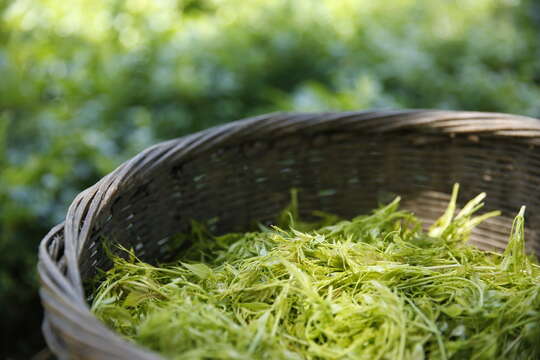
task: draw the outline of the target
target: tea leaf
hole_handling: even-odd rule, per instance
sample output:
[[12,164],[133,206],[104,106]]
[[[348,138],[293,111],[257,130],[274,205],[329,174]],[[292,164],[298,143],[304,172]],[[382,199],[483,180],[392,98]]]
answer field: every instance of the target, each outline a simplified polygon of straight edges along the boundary
[[171,359],[344,359],[540,359],[540,265],[525,252],[524,223],[524,207],[514,221],[508,246],[504,254],[482,251],[466,243],[474,226],[499,212],[476,215],[486,194],[481,194],[466,204],[456,216],[458,188],[456,183],[446,211],[427,233],[423,232],[420,221],[410,213],[399,209],[400,198],[367,214],[346,221],[325,214],[320,222],[308,223],[300,221],[296,193],[292,191],[293,202],[280,217],[279,226],[264,227],[258,232],[213,236],[199,223],[194,222],[193,233],[181,235],[185,245],[189,244],[178,262],[153,266],[140,261],[131,250],[122,249],[125,259],[112,254],[114,266],[106,272],[93,296],[92,311],[108,325],[128,339],[154,350]]

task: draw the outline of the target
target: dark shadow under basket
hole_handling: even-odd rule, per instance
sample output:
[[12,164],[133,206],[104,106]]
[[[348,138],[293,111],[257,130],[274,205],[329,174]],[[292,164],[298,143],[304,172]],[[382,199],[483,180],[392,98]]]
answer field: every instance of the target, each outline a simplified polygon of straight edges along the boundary
[[306,217],[315,209],[350,217],[369,210],[398,194],[403,197],[403,206],[413,211],[426,222],[431,222],[444,211],[453,182],[461,183],[460,199],[469,199],[481,192],[487,192],[486,210],[501,209],[504,215],[483,223],[472,235],[472,242],[481,248],[504,249],[513,219],[521,205],[527,205],[526,238],[530,249],[540,255],[539,223],[540,219],[540,120],[513,115],[490,113],[414,110],[307,114],[271,114],[227,124],[151,147],[125,163],[93,186],[79,194],[70,207],[64,223],[52,229],[41,243],[39,254],[40,293],[45,312],[43,331],[49,346],[60,358],[83,359],[161,359],[158,355],[124,340],[90,314],[83,287],[84,281],[93,277],[97,268],[107,268],[110,264],[100,243],[104,237],[134,249],[143,260],[154,262],[171,257],[168,244],[170,236],[188,230],[191,219],[202,220],[214,219],[212,230],[218,234],[247,228],[254,221],[269,222],[289,202],[289,189],[298,187],[301,212]]

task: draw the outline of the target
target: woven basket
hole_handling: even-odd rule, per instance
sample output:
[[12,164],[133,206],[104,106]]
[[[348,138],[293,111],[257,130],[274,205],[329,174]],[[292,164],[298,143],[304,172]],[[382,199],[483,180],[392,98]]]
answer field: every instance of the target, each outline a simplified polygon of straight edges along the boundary
[[481,248],[504,249],[513,219],[521,205],[527,205],[526,236],[529,248],[540,255],[540,237],[537,230],[540,219],[540,121],[527,117],[490,113],[413,110],[306,114],[271,114],[227,124],[151,147],[125,163],[93,186],[79,194],[69,209],[65,221],[51,230],[41,243],[39,253],[40,294],[45,311],[43,331],[49,346],[61,359],[161,359],[158,355],[124,340],[99,321],[90,313],[83,287],[84,281],[93,277],[97,269],[110,267],[110,263],[100,244],[101,239],[106,238],[135,249],[138,256],[144,260],[154,262],[171,258],[167,244],[172,235],[189,230],[190,220],[215,219],[213,231],[217,233],[244,230],[254,221],[270,222],[289,201],[289,189],[298,187],[301,214],[308,218],[312,210],[321,210],[349,217],[368,211],[397,194],[403,196],[403,206],[413,211],[426,222],[432,222],[444,211],[453,182],[461,183],[461,199],[469,199],[483,191],[487,192],[486,210],[501,209],[503,216],[488,220],[473,233],[471,241]]

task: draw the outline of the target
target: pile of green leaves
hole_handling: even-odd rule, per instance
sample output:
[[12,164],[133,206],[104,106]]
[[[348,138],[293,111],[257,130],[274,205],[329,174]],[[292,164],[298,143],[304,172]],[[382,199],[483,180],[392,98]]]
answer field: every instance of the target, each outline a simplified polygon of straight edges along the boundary
[[139,261],[131,250],[127,260],[117,256],[94,295],[92,309],[99,318],[124,336],[171,359],[354,359],[538,359],[540,355],[540,266],[524,253],[524,207],[516,216],[507,250],[502,254],[480,250],[466,243],[472,228],[497,212],[473,216],[482,206],[483,193],[473,199],[456,214],[457,185],[448,206],[443,216],[426,233],[413,213],[399,210],[399,198],[369,215],[359,216],[349,221],[338,221],[326,215],[319,224],[307,224],[296,220],[294,205],[287,226],[264,228],[259,232],[212,237],[198,226],[194,232],[193,245],[179,262],[158,267]]

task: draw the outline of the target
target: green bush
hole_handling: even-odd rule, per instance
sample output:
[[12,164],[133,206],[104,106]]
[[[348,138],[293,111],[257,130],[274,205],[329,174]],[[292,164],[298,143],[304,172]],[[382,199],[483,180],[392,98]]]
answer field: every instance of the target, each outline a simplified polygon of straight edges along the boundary
[[42,347],[39,325],[41,316],[36,289],[35,263],[38,242],[50,227],[61,220],[73,196],[125,160],[153,143],[242,117],[277,110],[336,110],[378,108],[446,108],[508,112],[536,116],[540,115],[539,8],[532,0],[387,1],[353,0],[160,0],[113,0],[105,2],[89,0],[0,0],[0,211],[0,308],[5,309],[1,322],[1,355],[28,356]]

